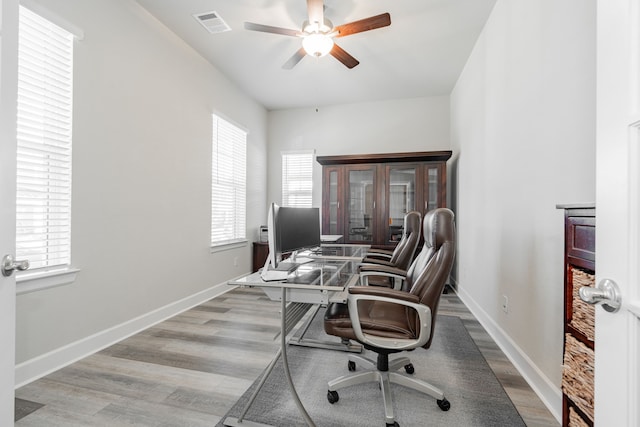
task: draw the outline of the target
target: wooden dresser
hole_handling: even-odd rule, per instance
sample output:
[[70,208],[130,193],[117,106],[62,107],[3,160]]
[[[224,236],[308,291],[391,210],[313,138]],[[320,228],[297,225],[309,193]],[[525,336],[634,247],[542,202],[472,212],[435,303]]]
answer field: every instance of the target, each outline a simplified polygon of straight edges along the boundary
[[595,286],[595,204],[574,204],[572,205],[558,205],[557,209],[564,209],[565,244],[564,259],[564,341],[562,382],[563,426],[593,426],[594,412],[594,357],[595,335],[595,307],[580,300],[579,289],[584,286]]

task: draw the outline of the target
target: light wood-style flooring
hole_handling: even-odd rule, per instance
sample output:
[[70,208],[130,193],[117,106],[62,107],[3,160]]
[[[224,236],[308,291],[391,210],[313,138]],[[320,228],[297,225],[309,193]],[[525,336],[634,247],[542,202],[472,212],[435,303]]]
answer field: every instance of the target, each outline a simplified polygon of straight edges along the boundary
[[[214,426],[267,366],[277,349],[279,340],[274,339],[279,331],[279,303],[270,301],[259,289],[238,288],[187,311],[16,390],[16,426],[70,427],[138,425],[143,426]],[[454,293],[443,294],[439,313],[460,317],[487,361],[528,426],[555,426],[559,424],[478,322]]]

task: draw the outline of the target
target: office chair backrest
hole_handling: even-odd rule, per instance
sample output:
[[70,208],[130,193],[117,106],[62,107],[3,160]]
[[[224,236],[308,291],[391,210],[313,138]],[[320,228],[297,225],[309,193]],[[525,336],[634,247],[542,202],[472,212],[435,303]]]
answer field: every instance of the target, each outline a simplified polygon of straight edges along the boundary
[[[424,218],[423,224],[424,246],[408,270],[404,289],[409,292],[420,297],[421,303],[430,307],[432,314],[431,331],[430,340],[422,347],[429,348],[432,339],[439,300],[452,268],[455,255],[455,232],[454,213],[446,208],[438,208],[427,213]],[[416,328],[420,327],[416,319]]]
[[404,217],[404,227],[402,237],[392,254],[390,261],[394,266],[403,270],[407,270],[412,262],[420,239],[421,223],[421,214],[416,211],[409,211]]

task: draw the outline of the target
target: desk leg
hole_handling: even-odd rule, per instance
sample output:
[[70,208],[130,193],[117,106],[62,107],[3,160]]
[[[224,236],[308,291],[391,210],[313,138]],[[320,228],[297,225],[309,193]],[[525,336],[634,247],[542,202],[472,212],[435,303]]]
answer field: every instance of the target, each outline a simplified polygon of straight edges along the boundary
[[286,349],[286,288],[282,287],[282,294],[281,321],[281,347],[266,370],[257,386],[242,412],[239,418],[229,417],[225,419],[223,425],[231,427],[239,427],[243,426],[252,427],[273,427],[269,425],[244,420],[244,417],[253,403],[256,397],[280,356],[282,355],[284,371],[294,400],[299,410],[309,427],[316,427],[312,419],[311,419],[299,398],[292,380],[288,364]]
[[281,327],[282,331],[281,338],[281,350],[285,375],[289,384],[292,395],[299,410],[309,427],[316,427],[313,421],[310,417],[299,398],[292,380],[289,368],[286,349],[287,344],[285,330],[286,332],[286,288],[282,287],[281,306]]

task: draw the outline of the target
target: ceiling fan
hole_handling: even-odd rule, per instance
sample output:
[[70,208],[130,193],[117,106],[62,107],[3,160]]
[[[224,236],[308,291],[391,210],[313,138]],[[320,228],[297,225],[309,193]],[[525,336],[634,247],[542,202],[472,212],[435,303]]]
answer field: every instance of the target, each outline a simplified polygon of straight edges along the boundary
[[247,22],[244,23],[244,29],[302,38],[302,46],[282,67],[286,69],[291,69],[306,55],[320,57],[329,54],[350,69],[358,65],[359,61],[337,45],[334,39],[391,25],[390,14],[385,13],[342,25],[334,26],[329,20],[324,17],[324,7],[323,0],[307,0],[308,20],[303,22],[301,31]]

